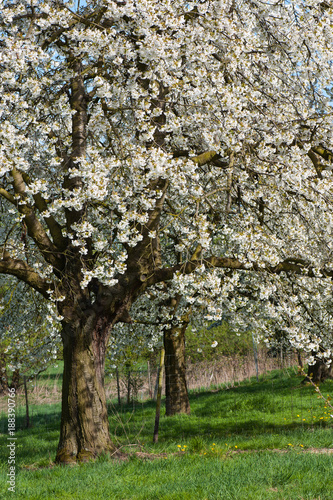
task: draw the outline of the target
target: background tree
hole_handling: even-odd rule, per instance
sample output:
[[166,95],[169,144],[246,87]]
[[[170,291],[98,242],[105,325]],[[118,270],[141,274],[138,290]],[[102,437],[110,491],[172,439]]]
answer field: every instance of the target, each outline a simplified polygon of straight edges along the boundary
[[26,286],[23,282],[19,282],[14,278],[0,276],[0,352],[1,388],[4,393],[10,387],[18,388],[23,382],[23,378],[29,380],[45,369],[60,356],[61,341],[59,333],[59,325],[56,312],[52,303],[48,304],[32,289]]

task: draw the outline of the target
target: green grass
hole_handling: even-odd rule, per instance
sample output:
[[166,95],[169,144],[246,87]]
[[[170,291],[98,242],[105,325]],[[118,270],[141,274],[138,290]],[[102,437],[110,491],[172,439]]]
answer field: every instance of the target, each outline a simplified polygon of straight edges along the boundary
[[[331,500],[333,496],[333,455],[306,452],[311,449],[333,448],[333,439],[331,411],[317,395],[312,387],[299,384],[303,380],[292,372],[274,372],[259,382],[244,383],[232,389],[190,394],[191,416],[161,417],[158,445],[151,444],[155,405],[150,401],[131,407],[110,405],[110,425],[112,437],[130,455],[127,461],[115,462],[101,456],[96,462],[67,468],[53,465],[59,433],[60,405],[41,406],[35,409],[32,429],[21,429],[18,421],[16,456],[17,460],[16,493],[6,492],[6,481],[8,453],[5,434],[1,436],[0,469],[0,493],[3,498],[45,499],[118,499],[125,500],[232,499]],[[333,381],[328,381],[320,387],[325,396],[333,391]],[[155,459],[139,458],[134,455],[134,450],[155,455]]]
[[38,386],[45,386],[54,387],[54,384],[60,388],[62,384],[63,370],[63,361],[58,359],[55,364],[49,367],[38,375],[37,380],[33,378],[30,383],[30,385],[34,385],[37,383]]

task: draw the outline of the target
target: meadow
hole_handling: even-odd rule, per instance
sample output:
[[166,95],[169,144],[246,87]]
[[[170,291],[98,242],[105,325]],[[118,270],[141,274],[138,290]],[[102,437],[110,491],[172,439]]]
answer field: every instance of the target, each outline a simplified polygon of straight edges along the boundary
[[[161,416],[158,444],[153,445],[152,439],[155,405],[153,401],[136,402],[135,406],[123,404],[120,408],[115,401],[109,401],[110,430],[114,440],[124,454],[124,458],[117,460],[104,456],[94,462],[67,467],[53,464],[59,435],[60,404],[49,402],[32,407],[32,428],[24,429],[24,415],[18,415],[16,437],[16,490],[14,494],[7,490],[8,455],[5,414],[0,420],[1,444],[0,494],[2,498],[84,500],[88,499],[135,500],[212,500],[221,499],[276,500],[331,500],[333,496],[333,420],[330,407],[320,398],[311,385],[302,384],[302,378],[294,368],[272,372],[260,377],[259,384],[255,378],[231,387],[213,387],[209,390],[198,390],[190,392],[191,414],[172,417]],[[333,380],[319,386],[326,399],[333,391]],[[46,381],[51,392],[56,375],[49,375]]]

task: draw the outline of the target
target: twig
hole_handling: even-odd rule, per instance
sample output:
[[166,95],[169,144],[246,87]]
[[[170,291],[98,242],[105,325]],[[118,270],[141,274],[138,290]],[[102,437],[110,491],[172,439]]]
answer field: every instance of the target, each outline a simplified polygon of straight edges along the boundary
[[333,407],[331,403],[329,402],[331,398],[330,397],[326,398],[325,397],[320,390],[319,386],[313,382],[312,377],[306,374],[303,368],[301,367],[299,367],[300,371],[306,378],[315,389],[315,390],[328,406],[333,410]]

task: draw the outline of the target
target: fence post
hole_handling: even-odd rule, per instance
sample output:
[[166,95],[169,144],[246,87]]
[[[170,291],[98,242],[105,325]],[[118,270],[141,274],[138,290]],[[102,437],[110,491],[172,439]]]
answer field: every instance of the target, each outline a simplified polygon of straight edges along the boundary
[[130,404],[131,390],[131,371],[129,368],[127,379],[127,402],[128,406]]
[[116,375],[117,389],[118,401],[118,405],[121,406],[121,402],[120,387],[119,374],[118,367],[116,367]]
[[30,427],[29,410],[28,398],[28,394],[26,377],[25,374],[23,378],[24,384],[25,399],[26,409],[26,426],[24,427],[28,428]]
[[151,362],[147,361],[148,380],[148,391],[149,397],[151,400],[153,395],[152,393],[151,380],[150,363]]
[[165,354],[165,350],[162,346],[160,357],[159,375],[158,380],[158,387],[157,394],[156,409],[155,422],[153,438],[153,443],[157,443],[158,441],[159,422],[160,416],[161,401],[162,391],[163,376],[164,360]]
[[254,357],[256,372],[256,377],[258,383],[259,381],[259,376],[258,363],[258,359],[257,346],[254,337],[253,330],[252,333],[253,349]]

